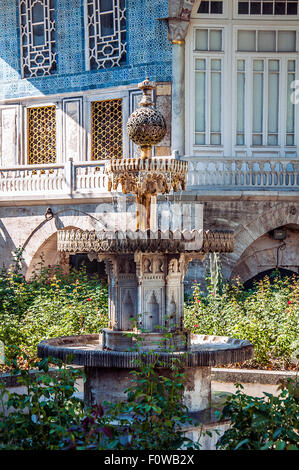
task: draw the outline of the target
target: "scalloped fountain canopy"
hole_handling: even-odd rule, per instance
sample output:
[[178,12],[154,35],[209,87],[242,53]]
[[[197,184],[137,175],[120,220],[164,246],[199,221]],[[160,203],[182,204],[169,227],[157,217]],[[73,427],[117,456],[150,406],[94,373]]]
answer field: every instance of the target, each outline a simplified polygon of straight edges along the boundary
[[[81,253],[91,254],[100,261],[104,261],[109,283],[109,327],[100,334],[47,340],[39,344],[38,353],[40,357],[51,355],[65,359],[72,353],[74,364],[84,365],[87,379],[85,383],[85,402],[89,404],[98,403],[108,399],[116,401],[124,397],[124,391],[129,384],[129,372],[135,365],[140,352],[158,350],[167,363],[175,355],[181,359],[188,377],[188,386],[185,391],[185,401],[191,411],[198,411],[208,407],[211,393],[210,367],[219,363],[229,363],[242,361],[252,356],[253,348],[248,342],[227,338],[191,335],[183,327],[184,305],[184,279],[190,260],[202,260],[207,253],[227,253],[233,251],[233,233],[229,231],[203,231],[203,216],[198,217],[196,230],[151,230],[151,204],[156,195],[185,190],[188,164],[174,158],[152,158],[152,146],[163,140],[166,130],[165,118],[152,106],[151,94],[155,85],[147,79],[138,86],[144,92],[140,108],[131,115],[128,121],[128,133],[132,140],[141,147],[141,158],[113,159],[106,164],[109,191],[121,189],[124,194],[134,194],[136,199],[136,231],[118,229],[114,233],[104,231],[58,230],[58,250],[72,254]],[[142,342],[138,352],[131,352],[137,346],[132,332],[137,333]],[[165,339],[164,330],[171,334]],[[170,347],[172,352],[161,352]]]

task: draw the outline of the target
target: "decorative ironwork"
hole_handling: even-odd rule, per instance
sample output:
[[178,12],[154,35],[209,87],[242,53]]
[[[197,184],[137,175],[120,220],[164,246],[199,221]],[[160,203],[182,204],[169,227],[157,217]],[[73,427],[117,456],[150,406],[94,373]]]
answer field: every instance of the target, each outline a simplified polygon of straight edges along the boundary
[[20,10],[21,46],[22,63],[21,64],[23,78],[35,77],[49,75],[56,71],[55,32],[55,0],[20,0],[19,6]]
[[87,18],[88,40],[89,63],[90,69],[95,69],[108,68],[121,65],[126,62],[126,9],[125,0],[87,0]]
[[117,158],[122,158],[123,150],[123,138],[122,99],[114,99],[112,100],[108,100],[93,102],[92,105],[92,143],[91,160],[99,160]]
[[32,108],[28,108],[27,113],[27,128],[28,150],[28,164],[41,164],[56,163],[56,105],[48,106]]

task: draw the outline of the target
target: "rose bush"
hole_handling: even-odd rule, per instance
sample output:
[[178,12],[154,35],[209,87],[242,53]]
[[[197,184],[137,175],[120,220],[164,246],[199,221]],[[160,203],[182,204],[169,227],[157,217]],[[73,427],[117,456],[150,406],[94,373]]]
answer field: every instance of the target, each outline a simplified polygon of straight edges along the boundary
[[254,346],[255,350],[254,359],[244,364],[248,366],[267,368],[290,368],[294,367],[295,356],[298,346],[296,342],[299,336],[299,278],[281,278],[278,273],[274,273],[272,278],[266,277],[257,283],[253,290],[245,290],[243,285],[237,279],[234,283],[222,282],[220,286],[208,285],[206,292],[201,291],[201,287],[198,283],[194,283],[193,296],[186,305],[185,314],[185,327],[194,332],[200,334],[220,335],[249,340]]
[[108,301],[107,286],[97,279],[88,277],[84,269],[65,274],[59,266],[42,267],[28,282],[21,273],[19,259],[21,254],[17,255],[14,265],[7,271],[3,270],[0,276],[0,340],[4,343],[8,359],[10,352],[9,346],[16,345],[31,358],[36,357],[38,343],[44,339],[58,336],[79,335],[100,332],[107,324]]

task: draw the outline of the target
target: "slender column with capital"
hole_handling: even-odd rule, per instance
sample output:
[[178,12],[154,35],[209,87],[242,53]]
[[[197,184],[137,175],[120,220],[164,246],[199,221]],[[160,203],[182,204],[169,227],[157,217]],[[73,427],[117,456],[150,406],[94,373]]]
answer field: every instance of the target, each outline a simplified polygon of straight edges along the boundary
[[185,154],[185,38],[189,25],[189,20],[180,18],[168,18],[168,37],[172,44],[172,117],[171,140],[171,148],[172,152],[178,151],[181,156]]
[[185,44],[184,40],[173,40],[172,43],[172,133],[171,148],[172,152],[178,151],[179,155],[184,155],[185,151]]

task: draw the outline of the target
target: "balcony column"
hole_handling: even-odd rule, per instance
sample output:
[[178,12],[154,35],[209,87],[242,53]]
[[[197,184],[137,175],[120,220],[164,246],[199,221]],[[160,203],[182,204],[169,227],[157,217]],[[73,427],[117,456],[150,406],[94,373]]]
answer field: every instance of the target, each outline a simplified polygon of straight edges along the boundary
[[169,39],[172,44],[172,111],[171,134],[171,151],[173,152],[177,151],[180,156],[185,155],[185,38],[189,24],[189,20],[178,18],[168,18],[168,25]]

